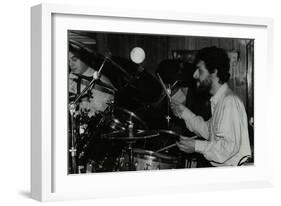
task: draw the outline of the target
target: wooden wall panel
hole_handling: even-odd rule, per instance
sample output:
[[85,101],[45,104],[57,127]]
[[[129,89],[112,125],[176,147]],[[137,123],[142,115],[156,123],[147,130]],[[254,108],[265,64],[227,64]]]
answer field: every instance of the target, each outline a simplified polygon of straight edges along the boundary
[[[230,71],[231,75],[229,82],[230,87],[236,92],[246,106],[247,95],[246,92],[247,86],[246,77],[247,79],[246,68],[246,48],[245,41],[240,40],[236,39],[220,38],[193,37],[183,37],[179,38],[173,37],[168,38],[169,51],[176,50],[198,50],[210,46],[215,46],[223,48],[229,52],[233,51],[239,53],[239,57],[238,62],[234,62],[232,66]],[[190,45],[185,45],[187,41]]]
[[[175,36],[145,35],[115,34],[97,34],[97,47],[100,52],[104,53],[109,51],[114,55],[120,56],[125,58],[129,58],[131,49],[137,46],[142,47],[146,53],[146,58],[143,64],[144,68],[153,74],[162,60],[172,57],[172,50],[198,50],[204,47],[215,46],[223,48],[229,52],[238,52],[239,58],[237,62],[233,62],[230,73],[231,73],[231,77],[229,81],[229,85],[240,98],[246,106],[247,102],[251,102],[253,101],[246,98],[252,98],[252,96],[247,94],[247,89],[251,88],[252,79],[247,78],[247,59],[246,40],[222,38],[193,37]],[[246,110],[252,109],[250,107]]]

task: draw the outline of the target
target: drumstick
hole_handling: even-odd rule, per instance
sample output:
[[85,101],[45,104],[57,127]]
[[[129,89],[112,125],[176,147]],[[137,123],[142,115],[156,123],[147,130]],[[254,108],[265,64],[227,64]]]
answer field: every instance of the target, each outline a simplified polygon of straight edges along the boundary
[[195,135],[190,137],[186,136],[182,136],[181,134],[180,138],[184,140],[189,139],[187,140],[191,140],[197,138],[197,136]]
[[171,87],[172,89],[178,82],[178,80],[176,80]]
[[[156,151],[153,153],[157,153],[162,151],[173,147],[177,145],[176,144],[172,144],[168,146],[167,146]],[[196,134],[195,136],[190,137],[182,136],[180,136],[184,138],[182,139],[190,139],[191,140],[197,138]]]
[[168,92],[166,87],[160,75],[159,74],[158,72],[157,75],[162,86],[164,90],[164,91],[169,99],[171,98],[169,93]]
[[176,144],[172,144],[168,146],[167,146],[156,151],[153,153],[157,153],[170,148],[176,146]]

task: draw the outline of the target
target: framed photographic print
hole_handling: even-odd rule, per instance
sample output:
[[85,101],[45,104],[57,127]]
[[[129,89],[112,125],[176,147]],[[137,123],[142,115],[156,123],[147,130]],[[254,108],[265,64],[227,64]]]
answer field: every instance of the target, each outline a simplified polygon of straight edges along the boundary
[[191,191],[266,186],[272,186],[272,132],[267,125],[267,102],[261,97],[267,93],[263,85],[271,86],[268,74],[272,69],[272,20],[265,18],[219,16],[125,10],[114,10],[107,8],[95,8],[47,4],[32,7],[32,117],[31,192],[33,198],[42,201],[90,198],[142,194]]

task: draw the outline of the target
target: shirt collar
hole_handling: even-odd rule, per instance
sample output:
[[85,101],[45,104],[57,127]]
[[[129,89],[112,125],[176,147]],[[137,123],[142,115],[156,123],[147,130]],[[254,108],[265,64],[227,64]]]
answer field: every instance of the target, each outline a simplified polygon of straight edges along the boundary
[[223,83],[225,84],[221,85],[217,92],[216,92],[214,96],[212,96],[210,100],[211,102],[214,106],[218,103],[221,98],[222,100],[222,98],[224,94],[228,88],[228,87],[227,83]]

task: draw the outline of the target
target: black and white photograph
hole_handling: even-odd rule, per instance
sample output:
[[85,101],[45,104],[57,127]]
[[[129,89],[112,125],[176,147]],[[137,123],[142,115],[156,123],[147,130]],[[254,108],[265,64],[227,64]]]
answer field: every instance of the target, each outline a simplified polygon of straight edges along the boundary
[[166,35],[68,30],[67,35],[68,41],[68,66],[67,70],[68,78],[68,159],[67,166],[69,174],[155,170],[205,168],[235,166],[254,166],[254,39],[173,35]]
[[43,203],[47,205],[74,206],[78,204],[105,206],[113,205],[132,206],[154,205],[167,206],[176,205],[216,206],[261,205],[281,205],[281,132],[279,119],[281,112],[281,63],[280,59],[281,31],[281,13],[278,1],[262,0],[257,2],[238,0],[232,2],[221,0],[201,0],[197,1],[175,0],[171,1],[151,0],[134,1],[130,0],[58,0],[28,1],[10,0],[2,3],[1,62],[1,138],[1,205],[37,206]]

